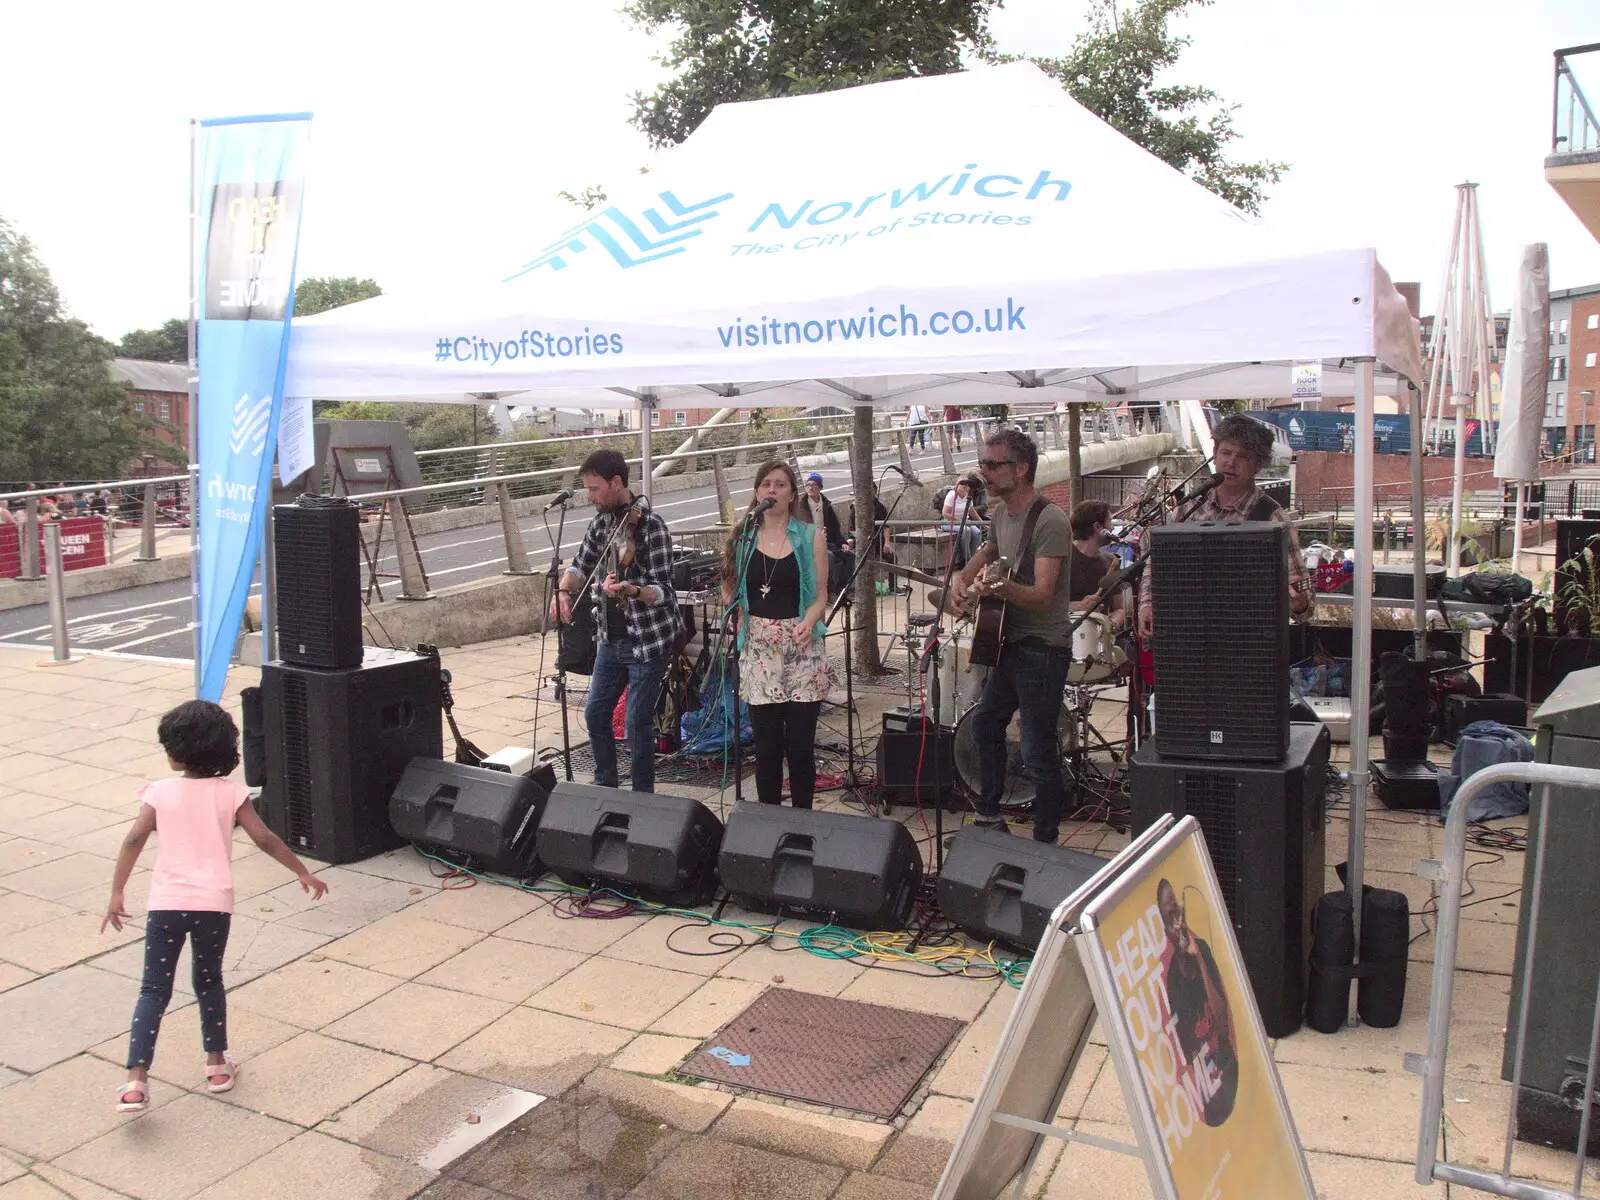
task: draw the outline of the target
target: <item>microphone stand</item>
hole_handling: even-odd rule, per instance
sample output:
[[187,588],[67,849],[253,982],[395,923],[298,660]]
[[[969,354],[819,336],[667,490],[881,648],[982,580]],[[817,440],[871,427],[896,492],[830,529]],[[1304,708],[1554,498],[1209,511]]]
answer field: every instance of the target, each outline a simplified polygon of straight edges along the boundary
[[[966,526],[975,502],[969,495],[946,564],[939,605],[935,607],[934,623],[930,630],[921,668],[926,672],[931,662],[932,672],[933,723],[934,731],[933,784],[935,815],[935,878],[942,873],[943,851],[943,825],[944,797],[941,778],[941,744],[944,725],[941,704],[941,677],[943,601],[949,596],[954,567],[955,547],[961,544]],[[925,746],[927,725],[925,718],[923,728]],[[955,724],[952,720],[952,751]]]
[[[550,538],[552,557],[547,573],[547,596],[555,602],[558,636],[557,671],[555,685],[555,696],[561,712],[562,752],[565,778],[569,782],[573,781],[569,721],[566,700],[566,684],[567,674],[561,649],[560,630],[568,624],[561,620],[559,599],[556,592],[561,564],[560,552],[567,513],[567,500],[559,503],[560,515],[556,534]],[[543,515],[546,530],[549,537],[548,507]],[[535,696],[535,726],[537,723],[537,690]]]
[[[735,598],[724,607],[721,635],[723,641],[725,660],[731,669],[732,690],[731,735],[733,742],[736,803],[743,803],[742,782],[742,723],[739,706],[740,662],[737,636],[730,637],[730,617],[737,612],[737,590],[743,580],[755,548],[759,525],[756,513],[752,509],[743,520],[745,528],[741,531],[734,553],[734,574]],[[728,719],[728,697],[725,691],[720,699],[725,710],[724,717]]]

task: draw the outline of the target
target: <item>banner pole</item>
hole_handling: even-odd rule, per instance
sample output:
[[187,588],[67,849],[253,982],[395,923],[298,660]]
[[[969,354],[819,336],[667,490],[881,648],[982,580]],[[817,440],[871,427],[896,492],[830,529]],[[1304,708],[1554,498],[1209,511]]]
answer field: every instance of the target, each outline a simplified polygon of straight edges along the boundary
[[194,693],[200,696],[203,674],[203,634],[200,609],[199,483],[198,474],[199,423],[197,341],[197,267],[196,256],[198,187],[198,121],[191,118],[189,154],[189,299],[187,329],[188,470],[191,602],[194,666]]

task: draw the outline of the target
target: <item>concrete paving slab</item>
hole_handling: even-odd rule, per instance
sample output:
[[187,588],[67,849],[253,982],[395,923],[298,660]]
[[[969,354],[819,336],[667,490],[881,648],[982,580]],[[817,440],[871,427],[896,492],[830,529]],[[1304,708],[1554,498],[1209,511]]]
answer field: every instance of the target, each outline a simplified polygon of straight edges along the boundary
[[289,902],[289,911],[277,919],[280,924],[333,937],[341,937],[354,932],[386,916],[405,910],[419,899],[416,886],[394,881],[380,880],[376,886],[356,893],[330,893],[320,901]]
[[196,1200],[257,1200],[265,1195],[276,1200],[326,1200],[331,1196],[344,1200],[405,1200],[434,1179],[436,1174],[405,1161],[313,1132],[306,1132],[276,1148],[199,1193]]
[[740,1096],[717,1123],[714,1136],[792,1156],[811,1159],[859,1171],[869,1169],[895,1131],[892,1125],[823,1114]]
[[650,1025],[651,1032],[688,1037],[703,1038],[712,1034],[758,998],[768,986],[761,983],[736,979],[714,978],[706,981],[688,997]]
[[863,974],[865,967],[841,960],[824,958],[798,950],[775,952],[767,947],[755,947],[718,969],[719,976],[776,984],[796,990],[837,997]]
[[322,1133],[440,1171],[545,1100],[540,1095],[426,1064],[419,1064],[317,1126]]
[[439,889],[436,885],[417,904],[414,910],[417,916],[442,923],[476,930],[483,933],[492,933],[517,920],[547,902],[545,898],[510,887],[479,883],[476,887]]
[[507,938],[587,954],[597,953],[629,933],[634,923],[630,919],[600,920],[576,920],[557,917],[552,907],[547,905],[500,929],[497,935]]
[[187,1197],[228,1176],[298,1134],[294,1126],[205,1096],[191,1094],[134,1118],[61,1158],[58,1165],[69,1172],[141,1200]]
[[[1368,1158],[1312,1152],[1307,1155],[1309,1169],[1320,1200],[1422,1200],[1437,1189],[1417,1185],[1414,1163],[1396,1163]],[[1458,1198],[1467,1190],[1451,1189]]]
[[[11,888],[9,880],[12,875],[30,870],[42,865],[74,856],[75,852],[53,844],[14,836],[0,845],[0,878],[6,881],[3,886]],[[105,881],[109,888],[109,874]]]
[[217,1099],[306,1127],[315,1125],[413,1066],[410,1060],[307,1031],[241,1065],[237,1083],[231,1091],[220,1095]]
[[491,935],[418,977],[417,982],[513,1003],[523,1003],[537,992],[552,984],[586,960],[586,956],[573,952],[529,944]]
[[571,1098],[575,1104],[584,1104],[596,1096],[606,1098],[618,1112],[631,1119],[660,1121],[690,1133],[704,1132],[732,1103],[735,1097],[719,1090],[651,1079],[602,1067],[586,1077]]
[[27,928],[0,939],[0,958],[39,974],[58,970],[130,943],[142,943],[143,935],[142,923],[125,922],[121,931],[108,927],[102,933],[103,900],[100,914],[78,912]]
[[428,1062],[473,1035],[511,1009],[510,1003],[415,983],[407,982],[324,1028],[326,1035]]
[[646,1075],[662,1075],[676,1067],[697,1049],[699,1043],[697,1038],[683,1038],[647,1033],[638,1036],[611,1059],[611,1069]]
[[73,806],[72,802],[8,788],[4,796],[0,798],[0,832],[16,836],[24,835],[28,823],[41,816]]
[[[127,1072],[117,1065],[85,1053],[43,1070],[0,1091],[0,1145],[38,1159],[54,1159],[128,1122],[129,1115],[115,1111],[116,1090],[127,1078]],[[153,1084],[151,1097],[152,1111],[179,1098],[184,1092]]]
[[[8,892],[0,896],[0,939],[28,928],[70,915],[76,910],[70,906],[40,899],[20,892]],[[102,895],[102,904],[106,897]]]
[[640,924],[600,952],[604,956],[673,970],[710,976],[716,973],[745,951],[729,951],[709,941],[711,934],[732,932],[718,927],[692,921],[680,916],[658,916]]
[[844,1179],[844,1170],[803,1159],[791,1158],[747,1146],[708,1139],[695,1139],[681,1145],[641,1182],[631,1195],[638,1200],[826,1200]]
[[874,1173],[887,1175],[895,1178],[930,1185],[936,1183],[950,1154],[970,1107],[969,1102],[932,1094],[907,1124],[905,1130],[896,1136],[874,1167]]
[[437,1060],[437,1065],[551,1096],[560,1096],[631,1040],[625,1030],[535,1009],[519,1006]]
[[529,999],[530,1006],[631,1029],[644,1030],[704,984],[703,977],[629,962],[593,957]]
[[328,957],[403,978],[411,978],[436,966],[483,938],[481,933],[421,919],[407,911],[385,917],[348,936],[329,943],[321,952]]
[[510,1196],[525,1200],[622,1200],[678,1147],[692,1143],[685,1134],[661,1122],[633,1120],[623,1115],[607,1101],[598,1099],[582,1107],[551,1100],[525,1115],[491,1143],[461,1161],[449,1172],[467,1183],[493,1189],[495,1197]]
[[859,1173],[849,1176],[834,1195],[833,1200],[932,1200],[932,1188],[882,1176]]
[[252,1010],[302,1028],[316,1030],[352,1012],[401,984],[397,977],[353,966],[315,953],[266,974],[229,994],[230,1007]]
[[[153,1077],[186,1090],[200,1089],[206,1085],[203,1064],[205,1051],[202,1045],[198,1005],[185,1003],[175,997],[174,1004],[163,1017],[155,1054],[150,1069]],[[238,1062],[247,1063],[300,1033],[295,1027],[230,1003],[228,1007],[228,1048]],[[122,1036],[109,1039],[93,1048],[91,1052],[119,1066],[126,1062],[129,1038]]]
[[39,978],[0,994],[0,1063],[30,1074],[80,1053],[129,1027],[137,991],[127,980],[86,965],[77,965]]
[[[6,832],[55,844],[62,844],[72,837],[117,825],[126,828],[128,822],[122,815],[89,805],[67,801],[55,807],[24,818],[8,819],[5,826]],[[0,807],[9,810],[20,797],[10,797]],[[41,803],[48,804],[53,802],[47,798],[40,798]]]
[[109,897],[110,874],[108,861],[98,856],[78,853],[52,858],[35,866],[5,875],[5,887],[9,890],[49,900],[57,900],[92,887],[101,887]]
[[126,1200],[122,1193],[115,1192],[46,1163],[36,1163],[30,1168],[33,1174],[56,1189],[56,1194],[50,1200],[59,1200],[59,1195],[66,1195],[75,1200]]
[[913,974],[871,968],[840,992],[840,998],[935,1014],[969,1022],[977,1017],[1000,985],[994,981],[969,979],[952,975],[930,980]]
[[1358,1146],[1366,1156],[1400,1162],[1414,1161],[1417,1123],[1420,1112],[1422,1080],[1401,1071],[1398,1065],[1386,1071],[1353,1070],[1282,1063],[1278,1069],[1305,1149],[1344,1153]]

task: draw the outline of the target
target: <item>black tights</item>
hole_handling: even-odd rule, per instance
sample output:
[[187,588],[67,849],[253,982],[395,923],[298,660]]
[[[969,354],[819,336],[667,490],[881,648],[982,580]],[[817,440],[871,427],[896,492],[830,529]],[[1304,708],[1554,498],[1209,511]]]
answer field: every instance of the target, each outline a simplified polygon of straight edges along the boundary
[[815,742],[820,702],[790,702],[749,706],[755,744],[757,797],[762,804],[781,804],[784,762],[787,757],[792,804],[795,808],[812,808],[816,777]]

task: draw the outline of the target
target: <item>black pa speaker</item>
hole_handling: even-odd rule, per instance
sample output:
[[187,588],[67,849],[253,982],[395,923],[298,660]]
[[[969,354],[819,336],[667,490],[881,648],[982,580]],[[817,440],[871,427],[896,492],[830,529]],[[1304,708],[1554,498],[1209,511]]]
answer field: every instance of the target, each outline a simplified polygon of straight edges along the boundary
[[405,843],[389,823],[388,802],[412,758],[442,758],[441,678],[438,659],[369,646],[360,667],[330,671],[270,662],[261,669],[267,771],[260,804],[262,820],[297,852],[334,864],[359,860]]
[[536,854],[536,832],[546,801],[556,782],[553,765],[545,764],[527,776],[435,759],[412,759],[389,801],[389,817],[396,834],[429,851],[457,863],[520,878],[538,876],[544,870]]
[[704,805],[691,799],[560,781],[551,792],[538,825],[537,852],[545,867],[573,886],[601,885],[677,906],[689,906],[707,901],[715,891],[716,857],[723,834],[722,822]]
[[279,656],[286,663],[328,669],[361,666],[362,660],[361,591],[361,541],[359,508],[349,500],[303,496],[298,503],[274,508],[274,558]]
[[1282,759],[1289,744],[1289,607],[1287,573],[1288,529],[1276,522],[1165,524],[1152,530],[1153,550],[1155,705],[1154,744],[1164,757],[1275,762]]
[[922,801],[933,802],[942,795],[945,811],[959,811],[965,807],[957,787],[954,749],[955,731],[953,727],[936,725],[931,719],[920,715],[907,715],[903,710],[886,712],[882,715],[882,731],[876,750],[877,781],[879,801],[886,812],[895,805],[910,806]]
[[241,750],[244,781],[247,787],[256,788],[264,784],[266,776],[266,754],[262,695],[260,687],[246,687],[240,693],[242,722]]
[[904,929],[923,874],[921,859],[911,835],[901,822],[845,813],[748,803],[738,804],[730,816],[717,863],[724,888],[743,906],[761,912],[796,910],[820,916],[847,927],[867,931]]
[[1217,763],[1173,760],[1148,743],[1134,753],[1131,774],[1133,834],[1143,832],[1163,813],[1194,816],[1201,827],[1268,1036],[1286,1036],[1299,1028],[1305,1003],[1313,914],[1324,889],[1325,849],[1324,800],[1331,739],[1324,725],[1291,725],[1289,754],[1279,763]]
[[968,827],[959,831],[949,842],[937,887],[938,903],[943,914],[968,933],[982,940],[998,940],[1029,955],[1036,951],[1054,908],[1106,865],[1107,860],[1064,847],[1034,842],[1005,832]]

